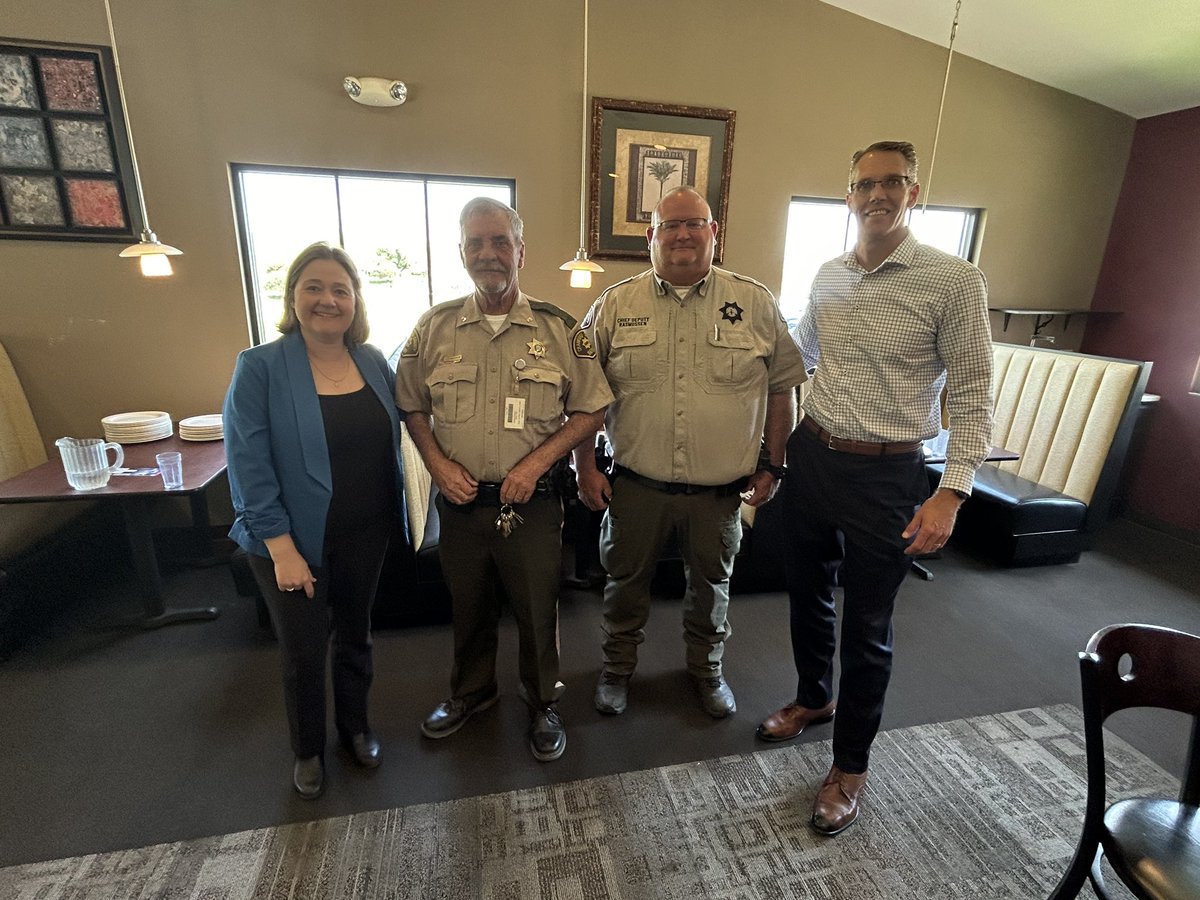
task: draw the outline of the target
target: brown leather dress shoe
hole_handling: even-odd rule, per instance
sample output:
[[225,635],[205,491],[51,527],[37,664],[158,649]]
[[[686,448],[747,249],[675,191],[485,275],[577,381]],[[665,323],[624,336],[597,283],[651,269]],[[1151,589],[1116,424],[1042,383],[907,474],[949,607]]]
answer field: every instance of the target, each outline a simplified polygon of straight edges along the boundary
[[834,765],[831,769],[818,793],[813,806],[812,823],[815,830],[826,835],[836,835],[847,828],[856,821],[859,811],[859,797],[867,782],[867,772],[852,774],[844,772]]
[[770,742],[778,742],[790,740],[799,736],[808,725],[826,722],[832,719],[835,711],[835,700],[818,709],[808,709],[796,703],[789,704],[768,716],[757,728],[756,735],[759,739]]

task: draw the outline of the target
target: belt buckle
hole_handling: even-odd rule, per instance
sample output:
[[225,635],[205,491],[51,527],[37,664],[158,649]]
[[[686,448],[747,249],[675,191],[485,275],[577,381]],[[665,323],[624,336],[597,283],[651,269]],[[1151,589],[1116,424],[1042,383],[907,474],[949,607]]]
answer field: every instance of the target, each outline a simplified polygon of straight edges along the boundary
[[837,449],[834,445],[834,441],[838,439],[833,435],[829,434],[827,445],[828,449],[836,451]]

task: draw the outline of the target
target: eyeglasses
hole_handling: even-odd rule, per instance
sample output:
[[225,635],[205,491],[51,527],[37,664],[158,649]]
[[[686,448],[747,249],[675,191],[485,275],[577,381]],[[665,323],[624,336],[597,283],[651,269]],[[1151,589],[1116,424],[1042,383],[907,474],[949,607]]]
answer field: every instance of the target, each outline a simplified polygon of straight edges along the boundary
[[887,192],[892,193],[900,190],[913,183],[913,179],[906,176],[890,176],[880,179],[865,179],[849,184],[850,191],[861,196],[869,196],[877,184]]
[[688,219],[675,219],[663,221],[654,226],[654,231],[669,232],[673,232],[682,226],[689,232],[698,232],[706,228],[712,221],[706,218],[690,218]]

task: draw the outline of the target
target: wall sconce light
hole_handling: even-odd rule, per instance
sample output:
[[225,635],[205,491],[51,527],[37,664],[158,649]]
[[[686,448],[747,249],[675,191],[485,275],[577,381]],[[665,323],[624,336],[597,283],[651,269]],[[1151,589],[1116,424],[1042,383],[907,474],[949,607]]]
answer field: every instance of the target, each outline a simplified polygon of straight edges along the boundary
[[142,230],[139,243],[127,247],[118,254],[124,258],[138,258],[142,275],[148,277],[161,277],[173,275],[173,269],[168,257],[182,255],[182,251],[172,246],[161,243],[150,227],[128,113],[109,0],[104,0],[105,10],[111,45],[118,92],[121,104],[126,132],[128,138],[132,172],[141,216]]
[[368,76],[346,76],[343,81],[343,88],[353,101],[363,105],[378,107],[392,107],[405,103],[408,97],[408,89],[404,81]]

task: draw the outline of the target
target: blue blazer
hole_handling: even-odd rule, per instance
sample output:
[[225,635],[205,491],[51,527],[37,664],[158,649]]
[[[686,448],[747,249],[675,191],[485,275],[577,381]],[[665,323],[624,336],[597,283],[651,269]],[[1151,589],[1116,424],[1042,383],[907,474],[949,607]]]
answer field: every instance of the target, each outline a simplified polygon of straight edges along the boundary
[[[231,496],[236,517],[229,535],[245,551],[269,558],[264,540],[289,532],[309,566],[321,566],[327,514],[332,493],[332,475],[322,413],[302,336],[298,330],[269,343],[248,349],[240,353],[222,411]],[[387,412],[393,433],[395,488],[401,521],[407,529],[403,496],[403,466],[400,454],[400,416],[394,400],[394,377],[379,349],[364,344],[350,349],[354,363]]]

